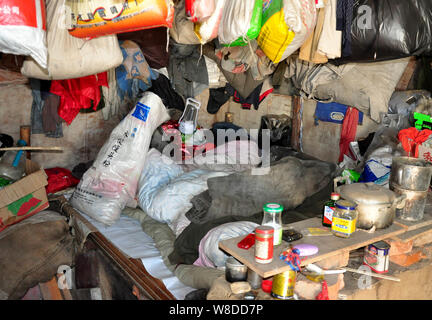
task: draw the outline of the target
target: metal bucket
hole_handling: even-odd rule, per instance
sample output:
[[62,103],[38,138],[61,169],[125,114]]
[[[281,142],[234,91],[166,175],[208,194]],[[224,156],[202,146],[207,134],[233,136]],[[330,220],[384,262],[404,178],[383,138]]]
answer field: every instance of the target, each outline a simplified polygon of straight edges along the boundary
[[405,195],[406,197],[405,202],[405,206],[401,209],[396,209],[396,217],[400,218],[400,219],[408,221],[419,221],[423,219],[425,207],[427,199],[428,190],[424,191],[415,191],[404,189],[394,183],[390,185],[390,189],[394,191],[397,195]]
[[407,190],[416,191],[427,191],[429,187],[431,181],[432,173],[432,165],[425,161],[417,158],[407,157],[394,157],[392,160],[392,164],[390,178],[390,185],[394,185],[398,186],[403,189]]

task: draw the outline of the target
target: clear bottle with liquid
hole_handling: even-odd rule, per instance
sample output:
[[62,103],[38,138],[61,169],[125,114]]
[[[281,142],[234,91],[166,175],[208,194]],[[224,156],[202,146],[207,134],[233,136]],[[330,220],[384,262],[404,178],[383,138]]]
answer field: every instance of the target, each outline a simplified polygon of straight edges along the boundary
[[273,245],[275,246],[281,244],[282,240],[282,218],[281,216],[284,209],[283,206],[277,203],[267,203],[263,208],[263,214],[264,212],[263,218],[262,225],[272,226],[274,230]]

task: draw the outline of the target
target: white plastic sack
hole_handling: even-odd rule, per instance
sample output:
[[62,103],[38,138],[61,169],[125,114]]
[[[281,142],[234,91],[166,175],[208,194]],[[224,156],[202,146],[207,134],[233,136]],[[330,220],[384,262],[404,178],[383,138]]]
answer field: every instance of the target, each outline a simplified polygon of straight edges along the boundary
[[255,6],[255,0],[238,0],[236,1],[229,1],[224,5],[221,21],[219,25],[218,36],[220,43],[227,44],[235,41],[240,37],[246,36],[249,28],[253,10]]
[[235,222],[223,224],[210,230],[201,241],[199,247],[199,255],[200,265],[211,267],[223,267],[228,256],[223,251],[219,249],[219,242],[225,240],[249,234],[255,230],[260,225],[249,221],[238,221],[240,222]]
[[216,6],[214,11],[210,17],[201,23],[197,23],[195,26],[195,33],[199,39],[202,44],[204,44],[216,38],[218,35],[219,26],[221,21],[224,6],[229,1],[225,0],[216,0]]
[[100,73],[119,66],[122,62],[123,58],[116,35],[105,36],[89,40],[82,39],[71,36],[66,28],[65,19],[65,15],[68,14],[64,4],[66,0],[47,0],[47,36],[48,58],[47,67],[41,68],[33,59],[27,59],[24,63],[20,73],[28,77],[46,80],[62,80],[83,77]]
[[143,97],[131,111],[112,132],[108,140],[101,149],[91,168],[86,171],[72,196],[71,203],[74,207],[82,211],[97,220],[111,226],[119,217],[125,206],[134,203],[139,179],[144,165],[153,133],[155,129],[170,118],[162,101],[155,93],[145,92]]
[[163,223],[167,223],[177,236],[187,226],[184,222],[185,215],[192,207],[190,200],[196,195],[208,189],[207,180],[212,177],[227,175],[228,173],[203,170],[194,170],[183,174],[181,167],[168,158],[159,153],[156,149],[152,149],[148,157],[140,177],[138,189],[138,202],[141,209],[154,219]]
[[[191,15],[190,19],[195,22],[199,22],[203,21],[211,16],[215,9],[215,0],[196,0],[192,1],[188,1],[192,3],[191,13],[193,13],[193,15]],[[188,10],[188,8],[185,9]]]
[[30,56],[42,67],[46,67],[47,63],[46,32],[46,25],[45,2],[42,0],[29,0],[25,1],[19,0],[2,0],[0,3],[0,51],[5,53]]

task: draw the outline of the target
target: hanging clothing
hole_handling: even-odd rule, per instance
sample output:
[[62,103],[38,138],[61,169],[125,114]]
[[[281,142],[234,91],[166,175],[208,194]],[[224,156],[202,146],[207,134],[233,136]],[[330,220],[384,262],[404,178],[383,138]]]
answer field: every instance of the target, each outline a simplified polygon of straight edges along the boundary
[[345,154],[348,155],[349,153],[349,144],[355,140],[359,118],[359,111],[355,108],[349,107],[345,115],[344,120],[342,126],[340,140],[339,144],[340,148],[339,162],[342,162]]
[[118,89],[118,94],[122,102],[126,98],[134,100],[138,97],[139,93],[147,90],[152,84],[152,80],[156,79],[156,75],[149,66],[139,46],[132,41],[127,40],[120,42],[120,46],[123,56],[123,61],[121,65],[116,68],[116,77]]
[[62,124],[62,120],[58,114],[58,110],[60,103],[60,97],[54,94],[50,93],[51,81],[30,78],[29,80],[33,98],[31,113],[31,134],[44,134],[48,137],[57,138],[63,137]]
[[96,75],[93,75],[80,78],[64,80],[53,80],[51,86],[50,92],[61,97],[58,113],[61,118],[66,121],[67,124],[70,125],[81,109],[87,109],[92,107],[92,101],[95,111],[102,97],[100,87],[104,86],[108,87],[107,72],[103,72]]
[[351,47],[351,27],[353,16],[354,0],[337,0],[336,19],[336,29],[342,32],[342,57],[347,57],[351,56],[352,52]]

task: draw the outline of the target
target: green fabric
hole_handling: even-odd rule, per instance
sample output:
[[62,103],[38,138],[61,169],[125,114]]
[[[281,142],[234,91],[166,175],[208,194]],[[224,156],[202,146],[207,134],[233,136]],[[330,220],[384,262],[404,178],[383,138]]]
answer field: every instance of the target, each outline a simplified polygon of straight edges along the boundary
[[252,15],[249,28],[245,38],[241,37],[229,44],[223,44],[221,45],[229,47],[238,46],[245,46],[248,44],[248,40],[252,40],[257,38],[261,29],[262,23],[263,0],[255,0],[255,4]]

